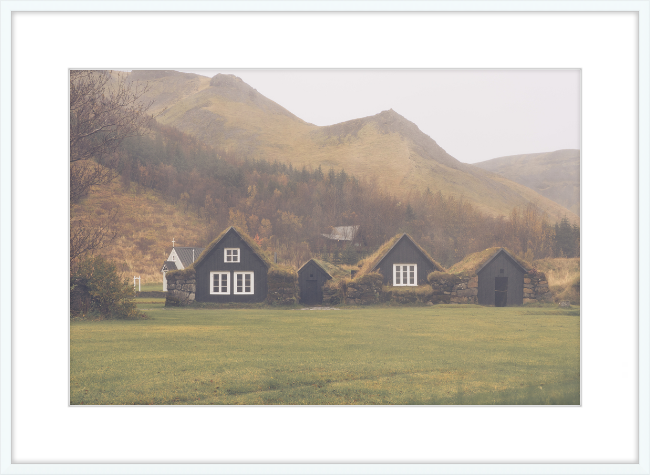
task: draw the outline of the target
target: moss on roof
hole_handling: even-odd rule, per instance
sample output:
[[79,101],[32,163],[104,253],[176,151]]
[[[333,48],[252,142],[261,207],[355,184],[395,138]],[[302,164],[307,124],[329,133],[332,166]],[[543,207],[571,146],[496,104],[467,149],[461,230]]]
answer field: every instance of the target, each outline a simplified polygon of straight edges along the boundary
[[503,249],[509,253],[521,266],[528,270],[532,268],[531,264],[517,256],[507,249],[502,247],[493,247],[467,255],[465,258],[448,269],[449,274],[460,274],[475,275],[477,271],[493,257],[499,250]]
[[329,262],[318,259],[313,258],[312,260],[318,265],[322,268],[335,280],[345,278],[350,276],[350,272],[344,269]]
[[190,267],[194,268],[207,257],[207,256],[217,245],[222,238],[233,228],[241,238],[262,260],[269,268],[274,268],[276,266],[266,253],[261,249],[253,239],[240,229],[234,226],[230,226],[217,236],[204,250],[196,260]]
[[393,247],[403,236],[407,236],[411,240],[418,250],[437,267],[437,270],[443,271],[444,267],[436,261],[406,233],[399,233],[384,243],[379,249],[359,263],[360,267],[359,273],[357,275],[363,275],[372,271]]

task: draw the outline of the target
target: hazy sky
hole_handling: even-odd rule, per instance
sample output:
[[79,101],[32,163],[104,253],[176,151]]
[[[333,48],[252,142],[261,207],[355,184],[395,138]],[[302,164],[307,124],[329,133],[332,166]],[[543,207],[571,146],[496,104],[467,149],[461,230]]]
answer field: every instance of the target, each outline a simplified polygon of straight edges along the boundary
[[307,122],[322,126],[373,115],[391,108],[415,124],[450,154],[462,162],[472,163],[508,155],[544,152],[580,147],[580,70],[252,70],[204,70],[181,70],[211,77],[218,73],[235,74],[261,93]]

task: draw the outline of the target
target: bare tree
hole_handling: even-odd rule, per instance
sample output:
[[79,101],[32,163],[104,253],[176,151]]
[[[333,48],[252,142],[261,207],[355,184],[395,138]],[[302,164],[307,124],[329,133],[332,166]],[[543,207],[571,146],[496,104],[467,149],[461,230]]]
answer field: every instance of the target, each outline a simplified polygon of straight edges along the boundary
[[116,176],[115,169],[101,165],[110,165],[117,149],[126,138],[145,134],[153,117],[145,112],[153,102],[145,103],[140,100],[149,89],[149,84],[133,85],[127,81],[126,74],[106,71],[70,70],[70,195],[71,203],[77,203],[94,186],[110,183]]
[[[151,104],[140,101],[149,89],[149,84],[133,85],[127,81],[126,74],[106,71],[72,70],[70,74],[70,197],[71,207],[87,195],[93,187],[110,184],[117,174],[113,161],[116,159],[118,148],[126,138],[143,135],[148,132],[148,126],[153,117],[145,113]],[[118,210],[114,209],[98,221],[90,223],[80,219],[72,219],[70,225],[70,262],[72,270],[78,257],[102,248],[115,238],[117,232],[116,223],[118,216]]]

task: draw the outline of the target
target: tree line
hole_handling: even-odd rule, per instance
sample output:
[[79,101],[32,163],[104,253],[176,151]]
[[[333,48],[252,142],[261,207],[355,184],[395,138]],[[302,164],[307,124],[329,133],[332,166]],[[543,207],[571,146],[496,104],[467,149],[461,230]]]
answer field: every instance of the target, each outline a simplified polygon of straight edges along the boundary
[[359,225],[361,250],[376,248],[398,232],[407,232],[444,265],[451,265],[470,253],[494,246],[504,246],[530,260],[554,256],[571,257],[579,256],[579,227],[564,219],[559,223],[550,223],[547,216],[533,203],[512,210],[509,216],[495,217],[482,213],[462,198],[447,196],[436,190],[413,190],[399,197],[386,193],[375,181],[349,175],[345,170],[296,168],[289,164],[248,158],[212,148],[174,128],[151,121],[149,134],[126,138],[106,165],[116,170],[125,188],[132,186],[152,188],[187,213],[195,213],[205,224],[205,245],[227,225],[235,225],[247,231],[263,248],[275,251],[298,263],[311,254],[346,253],[353,262],[358,256],[349,249],[333,248],[333,243],[324,237],[333,226]]

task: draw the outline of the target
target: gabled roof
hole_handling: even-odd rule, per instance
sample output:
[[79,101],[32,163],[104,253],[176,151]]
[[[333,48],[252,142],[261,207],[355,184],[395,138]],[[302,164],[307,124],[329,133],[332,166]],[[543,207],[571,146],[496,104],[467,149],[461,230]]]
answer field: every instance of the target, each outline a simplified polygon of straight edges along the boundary
[[514,262],[527,273],[531,267],[529,263],[521,259],[516,257],[506,249],[501,247],[493,247],[467,255],[463,260],[450,267],[448,271],[451,274],[466,274],[475,275],[491,261],[502,251]]
[[265,265],[269,268],[273,267],[274,265],[270,259],[259,247],[252,238],[242,231],[232,226],[226,229],[205,248],[192,265],[194,267],[204,260],[209,253],[218,246],[219,242],[231,231],[235,233]]
[[316,259],[312,258],[300,267],[297,272],[300,274],[303,269],[304,268],[309,264],[313,262],[316,266],[317,266],[327,275],[329,279],[332,279],[332,276],[325,267],[325,266],[323,262]]
[[444,267],[436,261],[406,233],[401,233],[396,235],[384,244],[374,253],[363,261],[364,262],[357,276],[359,276],[370,272],[374,272],[379,266],[379,265],[396,246],[404,239],[410,241],[421,254],[427,260],[433,265],[436,270],[444,271]]
[[331,234],[323,234],[321,235],[331,240],[346,241],[352,241],[356,235],[360,226],[358,224],[353,226],[344,226],[332,227],[332,231]]
[[176,254],[178,255],[179,259],[184,267],[188,267],[200,256],[204,249],[205,248],[193,247],[175,247]]
[[476,271],[476,275],[486,266],[499,255],[503,253],[518,267],[524,272],[522,273],[527,273],[528,269],[522,265],[517,258],[516,258],[511,254],[504,248],[500,248],[500,249],[496,251],[493,255],[488,258],[486,262],[481,265]]
[[175,262],[173,261],[165,261],[161,270],[161,272],[166,271],[176,270],[178,269]]

